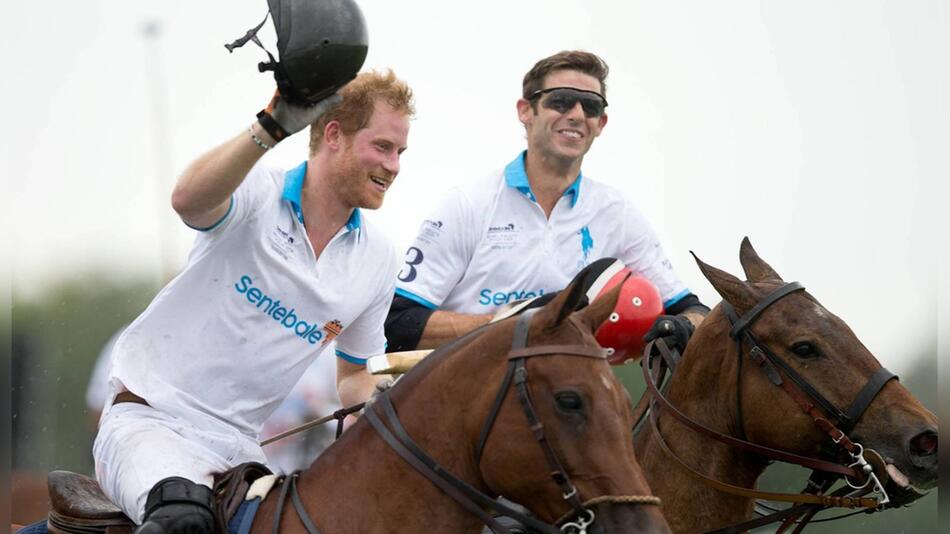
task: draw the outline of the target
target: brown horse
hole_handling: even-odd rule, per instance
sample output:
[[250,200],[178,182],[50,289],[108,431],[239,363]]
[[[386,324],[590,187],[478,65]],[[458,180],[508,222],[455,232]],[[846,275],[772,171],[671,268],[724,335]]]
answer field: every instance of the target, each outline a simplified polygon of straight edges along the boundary
[[[761,366],[750,355],[750,341],[743,339],[741,347],[730,335],[736,316],[755,316],[747,326],[759,343],[794,371],[834,406],[848,407],[874,374],[885,377],[882,386],[864,412],[844,439],[880,453],[888,465],[886,474],[874,469],[883,479],[892,474],[888,487],[895,501],[902,487],[931,488],[937,484],[937,417],[921,405],[897,380],[893,381],[845,323],[795,284],[785,284],[776,272],[756,254],[746,238],[741,245],[740,257],[748,282],[696,260],[704,275],[735,313],[729,318],[725,305],[717,306],[696,331],[669,382],[666,398],[692,420],[726,436],[743,437],[752,443],[814,458],[832,441],[793,396],[775,385],[779,382],[793,384],[781,363]],[[652,426],[646,423],[634,438],[636,452],[653,491],[663,500],[664,511],[674,533],[695,533],[720,528],[749,519],[753,515],[754,498],[719,491],[691,474],[665,451]],[[763,456],[724,444],[686,426],[665,407],[659,407],[656,421],[662,438],[674,454],[700,474],[734,486],[753,488],[770,460]],[[767,298],[779,288],[788,287],[785,296]],[[835,421],[829,414],[822,412],[818,419]],[[765,372],[765,366],[782,372]]]
[[[304,512],[300,513],[290,503],[280,511],[282,488],[272,490],[260,505],[250,532],[270,532],[276,520],[282,532],[303,532],[307,515],[322,534],[404,532],[480,532],[484,524],[477,514],[481,509],[495,507],[476,500],[475,513],[452,498],[395,451],[400,447],[381,438],[387,431],[398,435],[400,425],[425,456],[440,467],[434,471],[453,473],[460,481],[454,487],[467,485],[491,500],[500,495],[527,507],[537,520],[547,523],[544,532],[670,532],[639,468],[630,437],[633,420],[630,399],[606,362],[606,351],[598,346],[592,333],[610,315],[620,292],[614,291],[581,310],[573,311],[584,293],[576,283],[535,313],[489,325],[436,351],[365,408],[363,416],[294,481]],[[401,425],[386,415],[386,405],[393,406]],[[568,527],[569,522],[580,526],[593,520],[588,529]],[[283,502],[293,503],[293,491]]]

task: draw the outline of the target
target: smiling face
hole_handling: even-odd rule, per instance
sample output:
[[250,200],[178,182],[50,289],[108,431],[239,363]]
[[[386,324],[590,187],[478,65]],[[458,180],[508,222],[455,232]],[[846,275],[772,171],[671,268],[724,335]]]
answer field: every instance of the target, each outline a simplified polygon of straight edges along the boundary
[[[519,119],[525,126],[527,134],[529,152],[534,151],[544,159],[556,161],[562,164],[571,164],[580,161],[590,148],[594,140],[601,132],[607,121],[607,114],[587,119],[580,103],[564,113],[543,106],[544,99],[550,98],[551,94],[545,94],[533,102],[521,98],[518,102]],[[554,87],[567,87],[600,93],[602,89],[600,82],[593,76],[574,70],[555,70],[544,78],[543,89]]]
[[351,136],[340,134],[340,150],[334,162],[331,183],[342,202],[349,207],[356,208],[377,209],[382,205],[385,194],[399,172],[401,154],[406,149],[409,130],[409,117],[406,113],[394,110],[388,103],[377,100],[374,105],[374,111],[366,127],[358,130]]

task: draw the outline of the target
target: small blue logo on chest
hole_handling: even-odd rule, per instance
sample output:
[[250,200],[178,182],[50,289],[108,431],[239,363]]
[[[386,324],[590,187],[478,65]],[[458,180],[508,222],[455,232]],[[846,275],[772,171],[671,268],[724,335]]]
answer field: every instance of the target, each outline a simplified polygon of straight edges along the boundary
[[581,237],[581,249],[583,256],[584,263],[586,262],[594,244],[594,242],[590,234],[588,226],[585,226],[580,229],[578,233]]

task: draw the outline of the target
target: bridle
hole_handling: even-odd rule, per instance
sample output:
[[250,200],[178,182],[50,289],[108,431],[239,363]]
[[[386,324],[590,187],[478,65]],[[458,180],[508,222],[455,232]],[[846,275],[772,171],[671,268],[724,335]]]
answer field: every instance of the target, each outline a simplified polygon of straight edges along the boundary
[[[713,531],[718,534],[736,533],[777,521],[783,521],[779,533],[798,521],[797,534],[819,510],[831,507],[857,508],[869,511],[879,510],[890,501],[884,487],[887,477],[884,461],[878,453],[851,440],[848,435],[876,396],[895,375],[883,367],[876,371],[845,410],[840,409],[823,395],[806,379],[754,335],[750,326],[764,310],[785,296],[805,288],[797,282],[790,282],[771,292],[740,317],[729,303],[723,301],[721,305],[731,325],[730,336],[736,343],[738,363],[737,368],[736,414],[739,437],[723,434],[694,421],[674,406],[664,395],[659,384],[667,366],[672,372],[679,360],[678,352],[667,348],[664,341],[649,344],[644,350],[643,370],[650,396],[650,423],[662,449],[689,473],[717,490],[746,497],[796,503],[796,505],[769,515]],[[832,444],[847,454],[850,460],[844,464],[799,455],[749,442],[745,437],[741,406],[741,386],[743,346],[749,346],[748,355],[764,372],[771,383],[785,391],[830,439]],[[805,490],[799,494],[764,492],[725,483],[700,473],[687,464],[674,453],[659,432],[657,414],[659,406],[691,429],[728,445],[775,460],[796,464],[812,469],[813,473]],[[847,484],[831,494],[823,494],[842,475]],[[875,498],[864,497],[870,492]]]
[[507,357],[508,363],[506,373],[481,431],[475,454],[476,465],[480,464],[482,453],[508,391],[513,382],[529,425],[544,454],[550,469],[550,474],[571,510],[552,525],[541,521],[487,495],[445,469],[413,441],[399,420],[387,390],[377,395],[366,407],[363,414],[387,444],[403,459],[465,509],[476,516],[496,534],[510,534],[509,530],[498,522],[488,511],[517,520],[529,528],[547,534],[571,533],[583,534],[595,520],[595,513],[590,507],[604,502],[615,503],[660,505],[659,499],[651,495],[617,496],[602,496],[583,501],[551,443],[546,438],[544,426],[531,399],[528,387],[527,359],[556,355],[603,359],[607,357],[607,349],[582,345],[546,345],[527,347],[527,339],[531,318],[538,309],[526,310],[519,316],[515,327],[512,344]]

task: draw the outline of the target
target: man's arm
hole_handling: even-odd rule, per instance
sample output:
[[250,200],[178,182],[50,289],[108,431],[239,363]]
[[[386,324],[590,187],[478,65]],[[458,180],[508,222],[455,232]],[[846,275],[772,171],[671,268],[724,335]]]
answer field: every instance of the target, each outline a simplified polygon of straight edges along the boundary
[[397,294],[394,297],[385,322],[385,333],[388,344],[388,350],[395,352],[435,348],[446,342],[461,336],[490,321],[492,315],[475,315],[436,310],[423,306],[417,302]]
[[207,228],[219,221],[226,215],[229,208],[231,196],[266,150],[255,142],[252,135],[256,136],[265,146],[273,146],[274,140],[261,128],[260,124],[256,123],[251,126],[250,132],[243,132],[201,156],[190,165],[178,180],[172,194],[172,206],[186,224],[195,228]]
[[678,315],[688,320],[694,328],[698,327],[703,321],[706,315],[710,312],[710,308],[703,304],[695,294],[689,293],[688,295],[668,307],[666,312],[671,315]]
[[337,387],[340,400],[343,407],[348,407],[368,400],[376,390],[376,384],[390,377],[383,375],[370,375],[364,364],[355,364],[338,357],[337,362]]
[[688,311],[678,314],[690,321],[694,328],[698,328],[705,318],[706,314],[708,314],[708,311],[703,312],[698,310],[694,311]]
[[[291,135],[303,129],[319,118],[323,113],[342,99],[337,95],[331,96],[310,107],[295,106],[282,100],[277,92],[257,120],[249,129],[200,157],[190,165],[179,179],[172,194],[172,206],[186,224],[195,228],[208,228],[222,219],[228,212],[231,196],[261,156],[278,142],[272,132],[279,131],[281,136]],[[269,124],[271,129],[266,129],[262,120]]]
[[439,310],[434,312],[426,323],[417,347],[419,349],[433,349],[449,341],[462,336],[475,329],[490,322],[492,315],[486,314],[465,314]]

